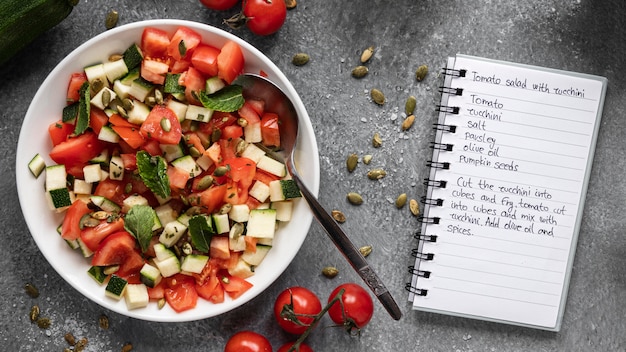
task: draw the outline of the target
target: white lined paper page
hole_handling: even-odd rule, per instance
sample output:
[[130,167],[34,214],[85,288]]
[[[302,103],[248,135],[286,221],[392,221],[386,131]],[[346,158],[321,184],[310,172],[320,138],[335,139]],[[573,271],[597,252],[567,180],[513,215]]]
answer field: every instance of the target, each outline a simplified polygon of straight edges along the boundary
[[442,206],[426,206],[425,213],[429,219],[438,218],[440,223],[424,225],[422,235],[437,235],[437,242],[421,242],[421,252],[434,254],[433,260],[417,261],[420,270],[432,272],[429,278],[414,278],[413,285],[428,292],[426,296],[413,296],[413,307],[417,309],[512,323],[554,330],[559,329],[578,232],[606,85],[604,78],[458,55],[454,61],[454,69],[466,69],[466,77],[453,77],[447,81],[450,87],[463,89],[462,95],[450,95],[441,101],[448,107],[459,107],[458,113],[441,113],[439,122],[456,128],[454,132],[438,132],[438,143],[454,145],[452,151],[442,151],[434,154],[439,163],[449,163],[449,169],[432,169],[430,179],[446,181],[446,188],[429,188],[428,199],[443,199]]

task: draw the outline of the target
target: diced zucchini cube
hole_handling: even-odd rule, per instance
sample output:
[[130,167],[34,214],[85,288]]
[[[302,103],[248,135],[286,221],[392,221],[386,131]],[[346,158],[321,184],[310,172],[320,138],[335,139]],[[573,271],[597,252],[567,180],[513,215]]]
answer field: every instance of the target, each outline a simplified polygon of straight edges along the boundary
[[155,258],[154,262],[163,277],[169,277],[178,273],[181,272],[180,261],[176,256],[172,256],[167,258],[163,260],[158,260],[158,258]]
[[113,82],[124,76],[128,73],[128,69],[124,60],[116,60],[114,61],[107,61],[103,63],[103,68],[107,78],[109,82]]
[[190,120],[203,122],[207,122],[212,118],[213,110],[200,106],[193,105],[189,105],[186,111],[185,115],[185,119]]
[[102,196],[96,196],[94,195],[90,197],[90,199],[93,204],[97,206],[101,209],[105,211],[112,212],[120,212],[121,208],[118,204],[107,198]]
[[171,110],[172,110],[177,117],[180,122],[181,122],[185,119],[188,108],[188,105],[171,99],[167,101],[166,106]]
[[229,218],[234,221],[237,222],[247,222],[249,218],[250,214],[250,209],[248,205],[246,204],[234,204],[228,214]]
[[258,168],[268,172],[279,177],[286,177],[286,168],[284,164],[266,155],[262,156],[257,164]]
[[76,239],[76,240],[79,246],[79,248],[83,256],[83,257],[87,258],[92,256],[93,255],[93,251],[84,243],[80,237]]
[[262,203],[266,201],[269,197],[270,193],[270,189],[269,186],[264,183],[260,181],[256,181],[253,185],[249,191],[249,195],[253,197]]
[[107,142],[114,143],[118,143],[120,139],[119,135],[109,126],[102,126],[102,127],[98,135],[98,139]]
[[160,273],[159,269],[147,263],[146,262],[140,271],[140,278],[141,282],[147,286],[152,288],[159,284],[162,278],[161,271]]
[[107,275],[103,272],[103,268],[99,266],[91,266],[89,270],[88,271],[88,275],[94,279],[97,283],[102,284],[103,284],[107,277]]
[[176,220],[177,214],[177,213],[173,208],[170,203],[166,203],[164,204],[159,206],[155,208],[155,211],[158,217],[161,224],[166,224]]
[[138,205],[149,205],[149,204],[148,200],[144,197],[140,195],[136,194],[130,196],[123,200],[122,212],[127,213],[133,206]]
[[277,221],[287,222],[291,220],[293,209],[293,201],[280,201],[278,202],[272,202],[270,206],[272,209],[276,209],[276,217]]
[[255,145],[256,144],[248,143],[241,156],[252,160],[256,163],[258,163],[261,159],[263,157],[266,155],[266,152],[262,149]]
[[211,77],[206,80],[205,89],[207,95],[212,94],[220,90],[226,86],[225,82],[217,76],[213,76],[215,77]]
[[92,85],[95,80],[100,80],[106,87],[109,83],[104,69],[104,65],[101,63],[98,64],[95,64],[84,68],[84,71],[87,77],[88,82]]
[[191,254],[184,257],[181,265],[181,269],[183,272],[194,273],[198,274],[201,273],[209,259],[209,257],[205,255]]
[[53,189],[46,192],[50,207],[53,210],[61,211],[70,206],[74,200],[73,194],[70,193],[68,187],[62,187],[64,188]]
[[182,157],[185,155],[184,151],[181,145],[179,144],[160,144],[160,148],[165,159],[169,162]]
[[212,215],[212,218],[216,234],[221,234],[228,233],[230,230],[230,223],[229,219],[228,214],[220,214],[216,213]]
[[228,269],[229,274],[237,277],[244,278],[244,279],[250,277],[254,275],[254,271],[252,266],[248,263],[243,260],[244,259],[239,258],[235,266]]
[[140,77],[138,77],[131,82],[129,94],[134,97],[141,102],[145,102],[148,95],[153,91],[154,85],[151,83]]
[[130,71],[136,68],[140,65],[143,58],[143,54],[139,46],[134,42],[131,46],[126,49],[123,55],[123,59],[126,66]]
[[128,284],[127,280],[116,275],[111,275],[109,281],[106,286],[105,291],[106,296],[119,300],[123,297]]
[[129,122],[135,124],[140,125],[146,120],[149,113],[150,113],[150,109],[147,105],[142,102],[137,100],[133,100],[133,104],[134,104],[133,108],[129,111],[127,111],[128,119]]
[[129,310],[146,307],[149,302],[149,296],[147,286],[143,284],[128,284],[124,294],[126,305]]
[[63,188],[67,186],[67,173],[64,165],[52,165],[46,167],[46,188],[47,190]]
[[188,173],[191,178],[198,176],[201,172],[201,170],[194,160],[190,155],[186,155],[171,162],[174,167],[187,173]]
[[301,193],[299,188],[296,183],[294,179],[287,179],[285,180],[277,180],[271,181],[269,185],[270,189],[270,200],[273,202],[297,198],[301,197]]
[[75,179],[74,181],[73,188],[73,192],[77,195],[90,195],[92,191],[92,188],[93,184],[80,179]]
[[31,160],[28,164],[28,168],[35,178],[39,177],[39,176],[43,171],[46,167],[45,161],[42,156],[38,153],[31,159]]
[[[92,105],[102,110],[106,109],[109,106],[110,102],[116,99],[117,95],[114,90],[112,90],[107,87],[103,87],[97,94],[92,97],[90,101],[91,105]],[[104,100],[103,96],[105,94],[109,95],[108,102]]]
[[259,121],[258,123],[254,123],[248,124],[244,127],[244,131],[245,141],[249,143],[258,143],[262,141],[261,124]]
[[162,243],[158,243],[156,244],[155,244],[153,248],[154,248],[156,259],[162,261],[168,258],[175,256],[175,253],[163,244]]
[[262,261],[272,247],[264,245],[256,245],[256,251],[244,251],[240,258],[246,262],[253,266],[258,266]]
[[114,91],[117,95],[119,99],[125,99],[129,97],[130,95],[131,90],[131,86],[129,85],[124,84],[121,80],[115,80],[113,84],[113,89]]
[[176,220],[166,223],[158,241],[167,247],[170,247],[176,243],[183,235],[187,231],[187,226]]
[[196,163],[201,169],[206,170],[207,170],[214,164],[213,161],[208,155],[204,154],[202,155],[196,159]]
[[250,211],[247,227],[247,236],[262,238],[273,238],[275,233],[276,227],[276,209],[255,209]]
[[93,183],[101,181],[102,171],[100,164],[90,164],[92,165],[87,165],[83,167],[84,178],[85,182],[92,183]]
[[112,156],[110,161],[109,164],[109,177],[113,180],[122,180],[124,177],[124,163],[122,157],[118,156]]

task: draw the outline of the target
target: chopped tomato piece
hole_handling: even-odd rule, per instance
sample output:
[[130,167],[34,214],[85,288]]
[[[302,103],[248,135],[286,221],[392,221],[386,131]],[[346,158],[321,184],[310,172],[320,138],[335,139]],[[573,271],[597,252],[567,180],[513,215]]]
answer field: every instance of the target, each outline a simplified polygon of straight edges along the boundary
[[223,184],[223,185],[214,186],[200,193],[200,204],[206,208],[206,213],[211,213],[215,211],[224,204],[224,199],[227,189],[227,185]]
[[242,278],[241,278],[227,274],[218,274],[218,278],[222,287],[223,287],[225,292],[233,299],[235,299],[239,297],[251,288],[253,285],[249,282]]
[[83,72],[78,73],[74,73],[71,75],[69,84],[67,92],[67,102],[70,103],[78,102],[80,98],[80,94],[79,92],[81,87],[83,83],[87,81],[87,75]]
[[233,181],[240,183],[241,187],[248,189],[251,185],[254,179],[256,172],[256,163],[252,160],[248,158],[242,157],[234,157],[224,161],[224,164],[230,166],[229,174]]
[[214,236],[211,238],[209,255],[211,258],[224,259],[229,259],[230,257],[229,242],[229,238],[225,236]]
[[65,123],[60,120],[49,125],[48,130],[49,135],[51,139],[52,145],[55,146],[67,140],[70,135],[74,132],[74,125],[67,123]]
[[147,287],[148,291],[148,295],[150,300],[159,300],[165,297],[164,293],[165,289],[165,282],[166,281],[162,280],[154,287]]
[[80,237],[81,232],[80,225],[80,221],[83,216],[90,213],[91,211],[86,203],[77,199],[67,210],[65,216],[63,220],[61,231],[61,238],[68,240],[75,240]]
[[119,126],[113,125],[111,128],[119,135],[121,139],[125,141],[131,148],[136,149],[140,147],[144,144],[145,140],[140,131],[137,127],[133,127]]
[[127,255],[120,265],[120,266],[116,274],[127,279],[131,283],[140,283],[140,277],[139,272],[145,263],[144,259],[137,249],[135,249],[128,252]]
[[185,134],[185,138],[187,145],[191,147],[192,146],[201,154],[205,153],[205,149],[199,136],[196,132],[189,132]]
[[279,119],[277,114],[273,113],[264,113],[261,118],[261,129],[262,141],[264,145],[268,146],[272,146],[279,147],[280,145]]
[[218,76],[227,83],[230,84],[239,74],[243,72],[244,62],[244,56],[241,48],[235,41],[227,41],[222,48],[217,58],[218,70]]
[[103,110],[101,110],[92,106],[90,110],[90,118],[89,125],[96,134],[99,134],[102,127],[107,124],[107,123],[109,119],[108,117]]
[[125,183],[122,181],[113,180],[108,178],[99,182],[93,194],[97,196],[101,196],[106,198],[121,206],[123,205],[123,201],[126,197],[125,187]]
[[131,255],[130,252],[134,252],[135,244],[135,238],[126,231],[121,231],[109,235],[101,242],[94,254],[91,261],[93,266],[105,266],[121,264],[125,260],[127,256]]
[[195,288],[195,280],[190,276],[181,274],[177,274],[171,277],[165,278],[165,288],[164,293],[166,301],[175,311],[180,312],[188,310],[193,308],[197,305],[198,295]]
[[231,140],[243,137],[243,129],[241,126],[237,125],[232,125],[224,127],[222,134],[222,138],[226,139]]
[[122,117],[121,115],[117,114],[112,114],[109,118],[109,123],[110,123],[115,126],[126,127],[131,127],[138,128],[141,126],[132,123]]
[[222,160],[220,143],[216,142],[215,142],[207,149],[206,149],[205,153],[213,162],[213,163],[217,164],[221,163]]
[[185,188],[188,180],[190,179],[190,174],[182,170],[172,166],[168,166],[167,171],[167,175],[169,179],[170,187],[173,190],[180,190]]
[[244,236],[243,235],[246,246],[245,251],[255,253],[256,251],[256,245],[258,241],[259,240],[255,237],[249,236]]
[[185,27],[179,27],[174,34],[168,46],[167,52],[169,56],[175,59],[175,60],[179,60],[188,56],[187,54],[193,52],[195,48],[199,45],[202,39],[201,35],[189,28]]
[[280,177],[260,169],[257,169],[255,174],[254,179],[264,183],[267,185],[272,181],[280,179]]
[[143,137],[147,139],[154,139],[163,144],[178,144],[182,136],[182,129],[179,121],[175,113],[170,109],[163,105],[155,105],[152,109],[143,123],[140,130]]
[[101,220],[99,224],[94,227],[86,227],[81,231],[80,238],[90,250],[94,251],[98,249],[99,244],[108,236],[116,232],[118,232],[124,229],[124,221],[121,217],[111,221],[105,220]]
[[164,57],[167,52],[167,47],[169,46],[170,40],[169,36],[167,32],[163,30],[151,27],[148,27],[143,30],[141,41],[141,48],[145,57],[149,57],[158,58]]
[[191,103],[197,105],[201,105],[199,101],[195,96],[201,91],[205,89],[206,83],[205,79],[201,72],[192,66],[186,72],[184,76],[182,85],[185,86],[185,98]]
[[260,99],[246,99],[246,101],[249,105],[257,114],[257,115],[262,116],[265,111],[265,101]]
[[151,139],[145,142],[140,148],[147,152],[152,156],[155,156],[162,155],[162,151],[160,147],[160,143],[157,140]]
[[195,68],[210,77],[216,76],[218,73],[218,69],[217,60],[220,50],[212,46],[208,45],[200,44],[194,51],[191,58],[191,62]]
[[[52,160],[58,164],[65,165],[69,173],[75,167],[84,164],[99,154],[104,148],[104,142],[100,141],[95,133],[88,131],[76,137],[71,137],[53,147],[49,155]],[[80,167],[81,173],[82,171],[82,167]]]
[[119,155],[122,159],[125,171],[126,170],[132,171],[137,168],[136,155],[137,154],[129,153],[124,153]]
[[233,181],[232,179],[228,179],[226,184],[227,188],[226,189],[226,193],[223,200],[227,203],[235,205],[238,204],[245,204],[249,198],[248,187],[242,187],[240,182]]
[[146,80],[153,83],[162,85],[165,81],[165,76],[169,70],[169,64],[157,60],[151,59],[144,59],[141,64],[141,77]]
[[[211,275],[201,284],[196,281],[196,290],[199,296],[206,300],[211,301],[215,298],[213,297],[216,293],[220,293],[215,291],[218,287],[221,289],[218,279],[215,275]],[[223,300],[223,288],[222,290],[221,296]]]
[[220,148],[221,156],[222,161],[236,158],[236,149],[237,141],[233,140],[223,139],[221,139],[217,142],[220,144]]
[[251,125],[251,124],[260,123],[261,119],[260,120],[260,115],[257,113],[252,104],[248,101],[246,101],[243,105],[238,111],[239,115],[244,119],[245,119],[247,123]]

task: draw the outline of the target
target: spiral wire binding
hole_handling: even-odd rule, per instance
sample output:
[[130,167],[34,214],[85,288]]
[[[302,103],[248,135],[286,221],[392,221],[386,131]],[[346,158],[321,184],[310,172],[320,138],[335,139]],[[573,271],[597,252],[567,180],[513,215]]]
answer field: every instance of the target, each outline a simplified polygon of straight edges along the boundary
[[450,163],[448,162],[437,162],[430,160],[429,159],[426,163],[427,166],[433,168],[446,169],[444,170],[450,169]]
[[435,199],[431,198],[428,198],[424,196],[424,197],[421,198],[422,202],[425,204],[436,206],[442,206],[444,201],[444,200],[439,198]]
[[436,111],[443,112],[450,114],[459,114],[460,109],[459,107],[442,105],[437,105],[436,107]]
[[421,240],[425,242],[437,242],[437,235],[423,235],[420,230],[417,230],[413,237],[416,239]]
[[444,131],[444,132],[455,133],[456,131],[456,127],[458,126],[453,125],[449,125],[436,123],[435,125],[434,123],[434,129]]
[[426,180],[425,178],[423,183],[425,186],[429,186],[441,188],[445,188],[447,184],[447,181],[443,180],[432,180],[427,178]]
[[430,277],[431,273],[430,271],[426,271],[417,269],[413,266],[409,266],[408,269],[409,273],[417,275],[421,277],[428,278]]
[[442,70],[442,74],[451,76],[456,77],[465,77],[467,72],[467,70],[465,69],[457,69],[447,68],[443,68]]
[[423,261],[429,261],[434,260],[435,254],[431,253],[425,253],[421,252],[416,248],[412,250],[412,256],[419,259]]
[[435,224],[439,224],[439,223],[441,219],[438,217],[426,217],[422,216],[417,218],[420,223]]
[[443,151],[452,151],[454,144],[444,143],[431,142],[430,147],[431,149],[435,149]]
[[443,94],[453,95],[462,96],[463,92],[463,88],[459,88],[447,87],[443,86],[439,88],[439,92]]

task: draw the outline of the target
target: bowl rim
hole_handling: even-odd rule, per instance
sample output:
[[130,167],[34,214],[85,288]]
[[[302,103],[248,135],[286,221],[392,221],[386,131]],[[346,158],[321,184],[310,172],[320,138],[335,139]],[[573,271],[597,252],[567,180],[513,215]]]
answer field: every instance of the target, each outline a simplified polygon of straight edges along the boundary
[[[35,181],[25,165],[32,155],[20,156],[20,151],[24,149],[31,134],[26,127],[34,121],[43,120],[53,122],[54,117],[38,117],[34,116],[36,110],[35,103],[45,99],[45,89],[53,83],[64,68],[71,65],[84,52],[104,40],[110,40],[119,34],[148,27],[173,28],[183,26],[201,31],[201,36],[217,36],[224,40],[233,40],[241,46],[245,55],[254,57],[267,67],[272,81],[286,91],[293,101],[299,116],[299,140],[295,158],[301,159],[301,141],[308,137],[306,163],[308,172],[301,176],[309,189],[316,197],[319,191],[319,152],[311,121],[302,101],[295,89],[282,71],[267,57],[259,50],[245,40],[223,30],[207,24],[187,20],[171,19],[154,19],[128,23],[99,34],[89,39],[73,50],[50,71],[38,89],[30,103],[21,126],[16,149],[16,185],[21,210],[28,229],[40,251],[59,276],[85,297],[105,308],[129,317],[147,321],[164,322],[184,322],[214,317],[234,309],[250,301],[266,290],[287,268],[299,251],[309,231],[313,216],[304,201],[299,201],[298,206],[306,206],[307,210],[298,221],[298,227],[305,231],[296,244],[298,249],[284,256],[280,266],[269,272],[266,281],[257,284],[248,292],[237,299],[212,306],[217,308],[208,312],[197,313],[198,307],[186,312],[170,314],[164,311],[159,311],[160,314],[149,314],[141,310],[128,310],[124,303],[115,302],[107,298],[95,297],[98,293],[92,292],[70,278],[48,248],[50,244],[41,237],[43,231],[56,233],[56,229],[43,228],[33,216],[29,216],[29,210],[27,194],[34,183],[44,184],[41,176]],[[84,272],[84,280],[90,280],[86,272]],[[101,295],[104,296],[104,286],[101,286]],[[41,201],[45,203],[42,191]],[[250,69],[246,65],[246,72]],[[138,42],[139,37],[133,41]],[[107,57],[102,55],[101,59]],[[59,238],[59,242],[64,242]]]

